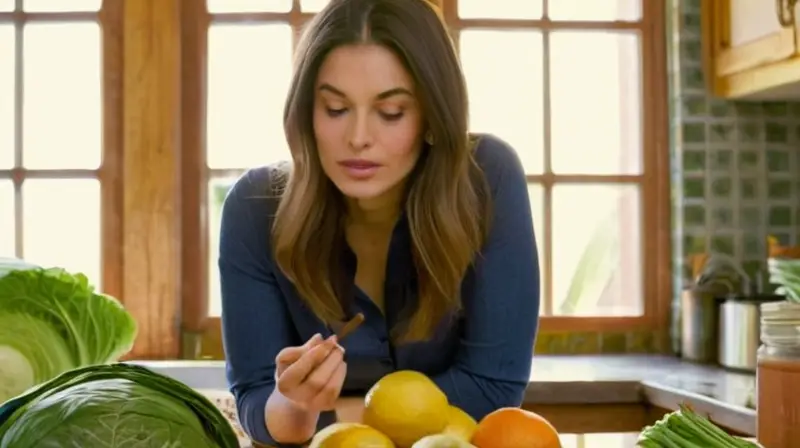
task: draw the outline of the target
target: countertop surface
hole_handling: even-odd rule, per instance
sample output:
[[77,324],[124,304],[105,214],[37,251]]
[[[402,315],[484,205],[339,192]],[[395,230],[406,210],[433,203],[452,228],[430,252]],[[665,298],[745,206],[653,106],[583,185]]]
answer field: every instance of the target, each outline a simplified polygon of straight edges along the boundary
[[646,403],[665,409],[676,410],[681,402],[690,405],[698,412],[710,417],[714,422],[748,435],[756,435],[756,412],[753,408],[755,375],[751,373],[731,372],[720,367],[694,364],[675,357],[661,356],[623,355],[619,356],[537,356],[533,359],[531,378],[525,397],[525,403],[558,405],[563,404],[597,404]]
[[[674,357],[632,355],[602,356],[538,356],[534,357],[527,398],[534,402],[557,404],[571,402],[578,404],[590,401],[594,403],[638,401],[641,396],[627,396],[626,386],[636,386],[633,390],[642,390],[647,386],[658,386],[686,391],[720,401],[733,406],[747,407],[748,397],[755,383],[755,374],[731,372],[718,367],[694,364]],[[575,390],[585,386],[596,390],[592,397],[582,396]],[[598,383],[606,387],[598,389]]]
[[[676,410],[679,403],[687,403],[716,422],[745,434],[755,434],[755,413],[749,402],[755,383],[754,374],[731,372],[718,367],[693,364],[674,357],[637,355],[557,356],[538,355],[533,358],[530,381],[525,398],[525,403],[547,405],[569,404],[573,405],[639,403],[648,403],[665,409]],[[226,386],[223,361],[137,361],[132,363],[139,364],[173,377],[197,389],[208,391],[217,390],[226,395]]]

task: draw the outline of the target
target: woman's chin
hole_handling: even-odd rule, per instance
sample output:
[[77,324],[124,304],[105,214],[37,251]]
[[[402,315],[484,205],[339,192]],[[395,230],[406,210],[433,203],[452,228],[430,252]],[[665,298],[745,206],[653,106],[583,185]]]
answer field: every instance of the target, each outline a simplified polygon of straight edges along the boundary
[[377,198],[383,195],[388,189],[376,182],[340,182],[335,184],[339,190],[345,197],[356,200],[368,200]]

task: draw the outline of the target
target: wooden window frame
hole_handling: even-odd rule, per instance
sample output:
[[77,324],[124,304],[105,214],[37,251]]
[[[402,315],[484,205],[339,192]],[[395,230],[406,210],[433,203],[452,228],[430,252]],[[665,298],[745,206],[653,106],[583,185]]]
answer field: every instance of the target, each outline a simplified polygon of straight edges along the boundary
[[[640,192],[642,220],[642,288],[644,311],[641,317],[578,317],[544,316],[540,317],[540,332],[547,332],[648,330],[664,334],[668,332],[672,284],[671,275],[671,239],[666,64],[665,25],[666,6],[663,0],[642,0],[642,20],[638,22],[554,22],[543,20],[458,19],[455,1],[444,0],[443,10],[448,26],[457,31],[467,28],[518,28],[593,30],[639,30],[642,44],[641,90],[644,98],[642,124],[643,176],[556,175],[549,171],[549,160],[545,160],[545,174],[527,176],[528,181],[551,187],[556,182],[595,182],[610,184],[642,179]],[[183,149],[182,210],[185,218],[182,227],[183,250],[181,262],[183,267],[182,296],[182,355],[187,358],[221,358],[220,318],[208,316],[208,226],[207,193],[210,176],[236,176],[243,170],[211,170],[206,166],[205,125],[207,34],[211,19],[202,0],[184,2],[182,44]],[[289,23],[295,31],[295,43],[300,28],[313,14],[300,12],[299,0],[295,0],[289,13],[230,13],[214,14],[214,23],[261,22]],[[550,218],[552,211],[549,194],[545,194],[543,235],[539,237],[540,249],[544,251],[542,275],[551,278]],[[552,281],[548,281],[542,294],[552,297]],[[547,83],[549,61],[545,57],[544,74]],[[544,105],[549,104],[549,90],[546,83]],[[550,113],[545,110],[545,124]]]
[[[121,221],[121,196],[122,190],[121,165],[121,84],[122,62],[120,25],[122,16],[121,1],[105,1],[98,12],[22,12],[22,1],[15,2],[15,10],[10,12],[0,12],[0,24],[10,24],[15,26],[15,82],[14,113],[16,117],[14,132],[14,166],[10,169],[0,169],[0,179],[10,179],[14,188],[15,256],[24,258],[23,237],[24,231],[22,186],[27,179],[57,179],[61,180],[86,179],[96,179],[100,182],[101,200],[101,273],[103,291],[118,297],[122,291],[122,254],[120,246],[122,226]],[[29,169],[24,167],[23,114],[23,27],[29,23],[54,23],[95,22],[101,27],[102,109],[102,162],[98,169]]]
[[[208,317],[208,192],[205,138],[206,58],[208,19],[204,0],[142,0],[125,2],[104,0],[100,13],[0,13],[0,21],[57,20],[81,16],[99,19],[103,32],[103,160],[100,169],[88,172],[0,170],[0,178],[11,178],[17,191],[25,178],[83,176],[100,178],[102,193],[102,271],[104,291],[120,298],[137,320],[140,332],[130,358],[160,359],[218,357],[222,354],[219,319]],[[545,20],[457,19],[456,3],[445,0],[442,11],[454,30],[466,27],[564,29],[639,29],[643,40],[642,89],[647,97],[643,120],[643,160],[646,176],[641,195],[643,206],[643,288],[645,312],[643,317],[541,317],[540,332],[649,330],[667,335],[672,286],[670,245],[671,239],[666,67],[665,32],[665,0],[643,0],[643,20],[636,24],[617,22],[581,22],[555,23]],[[262,21],[269,19],[300,25],[313,15],[300,13],[296,0],[292,12],[281,14],[217,14],[218,21],[231,23],[247,19]],[[529,181],[545,184],[566,180],[581,182],[598,180],[599,176],[562,176],[547,174],[528,176]],[[549,277],[549,248],[540,247],[545,252],[543,274]],[[626,176],[617,178],[603,177],[605,183],[632,179]],[[545,222],[549,222],[550,207],[545,204]],[[237,174],[239,170],[219,171],[219,174]],[[550,238],[546,227],[540,241]]]

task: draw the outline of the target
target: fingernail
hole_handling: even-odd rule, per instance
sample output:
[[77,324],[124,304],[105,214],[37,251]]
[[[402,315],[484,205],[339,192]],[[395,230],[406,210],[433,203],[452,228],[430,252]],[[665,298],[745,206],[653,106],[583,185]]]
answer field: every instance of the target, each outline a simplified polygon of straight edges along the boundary
[[338,342],[338,338],[336,334],[332,334],[328,339],[330,341],[334,344],[337,344]]
[[316,342],[322,339],[322,335],[320,333],[316,333],[312,338],[312,341],[315,342]]

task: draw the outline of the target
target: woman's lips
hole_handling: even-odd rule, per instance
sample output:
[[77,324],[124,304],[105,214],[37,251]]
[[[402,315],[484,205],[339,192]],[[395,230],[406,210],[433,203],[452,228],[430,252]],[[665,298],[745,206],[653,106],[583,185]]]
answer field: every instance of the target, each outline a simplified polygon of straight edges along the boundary
[[373,176],[381,166],[380,164],[366,160],[360,159],[350,159],[339,162],[339,165],[343,167],[345,172],[351,177],[357,179],[366,179]]

